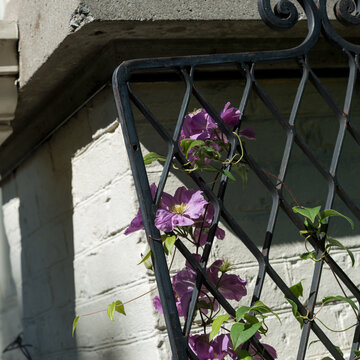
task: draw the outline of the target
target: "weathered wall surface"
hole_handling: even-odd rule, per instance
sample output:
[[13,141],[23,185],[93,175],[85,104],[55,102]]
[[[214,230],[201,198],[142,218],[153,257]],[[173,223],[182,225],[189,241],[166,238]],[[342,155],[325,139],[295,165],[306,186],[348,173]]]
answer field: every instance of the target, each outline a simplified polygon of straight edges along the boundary
[[[34,359],[54,360],[59,359],[170,359],[163,319],[155,314],[151,302],[153,293],[126,305],[127,316],[117,316],[113,324],[103,312],[80,319],[75,338],[71,338],[71,325],[75,315],[89,313],[104,309],[113,300],[119,299],[125,302],[153,288],[154,278],[142,265],[138,265],[140,254],[146,251],[145,235],[137,232],[125,238],[124,231],[137,211],[136,196],[110,88],[106,88],[28,159],[3,186],[4,229],[0,244],[1,264],[0,309],[0,349],[4,349],[23,330],[25,342],[34,346],[30,350]],[[263,241],[271,199],[251,173],[248,185],[244,191],[239,181],[231,185],[230,194],[225,201],[243,228],[260,247]],[[257,131],[257,142],[248,143],[248,149],[264,168],[277,173],[285,140],[283,130],[254,95],[248,105],[248,124]],[[323,101],[309,88],[305,95],[299,120],[299,130],[316,152],[321,161],[328,164],[338,124]],[[299,260],[298,255],[304,251],[302,240],[286,218],[280,215],[270,261],[289,286],[303,278],[307,295],[313,264]],[[270,335],[264,340],[277,348],[281,359],[295,359],[294,349],[299,340],[300,330],[281,294],[268,279],[263,300],[277,311],[282,319],[282,326],[273,318],[269,319]],[[301,203],[310,206],[325,202],[326,184],[300,152],[295,149],[286,181]],[[152,86],[140,84],[136,87],[143,99],[151,101],[150,108],[171,129],[182,93],[172,84]],[[257,271],[256,262],[228,229],[226,240],[216,242],[213,257],[230,259],[235,271],[248,281],[250,293],[254,286]],[[359,158],[349,137],[343,152],[344,161],[339,170],[339,178],[357,203],[360,199],[359,188],[356,184],[360,170]],[[241,85],[234,81],[227,83],[204,82],[199,85],[220,111],[227,99],[236,105]],[[263,81],[263,86],[274,98],[286,115],[290,109],[286,102],[292,99],[297,84],[297,80]],[[325,312],[321,318],[335,329],[342,329],[354,322],[351,312],[338,304]],[[341,222],[331,229],[333,236],[348,237],[345,241],[353,250],[358,265],[360,261],[359,223],[353,233]],[[148,125],[137,115],[141,128],[139,132],[144,149],[161,152],[162,146]],[[352,277],[356,285],[360,284],[360,275],[343,252],[334,252],[334,257]],[[320,295],[340,295],[327,268],[324,272],[324,286]],[[351,332],[329,335],[343,350],[348,351],[352,336]],[[180,182],[193,186],[185,176],[173,173],[165,190],[171,194]],[[344,81],[327,80],[326,84],[339,99],[344,90]],[[161,167],[159,163],[149,168],[149,181],[157,181]],[[319,359],[324,350],[315,344],[308,359]],[[20,353],[15,351],[1,355],[4,360],[19,359]],[[333,206],[348,215],[346,210],[338,200]],[[354,109],[354,120],[359,121],[359,104]],[[175,269],[183,266],[183,260],[178,256]],[[193,101],[190,110],[199,106]],[[248,296],[241,304],[248,302]]]

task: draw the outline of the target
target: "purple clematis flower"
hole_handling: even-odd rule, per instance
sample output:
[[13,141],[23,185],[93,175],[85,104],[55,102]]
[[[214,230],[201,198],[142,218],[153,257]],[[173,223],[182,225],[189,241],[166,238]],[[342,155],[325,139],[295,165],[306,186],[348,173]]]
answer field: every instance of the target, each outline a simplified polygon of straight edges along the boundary
[[239,301],[244,296],[247,294],[246,286],[247,282],[237,275],[233,274],[221,273],[221,276],[219,278],[219,270],[222,264],[223,264],[223,260],[216,260],[207,270],[207,274],[209,278],[217,287],[219,291],[226,299]]
[[[209,203],[205,216],[205,221],[203,221],[204,219],[200,219],[200,221],[196,222],[195,227],[194,235],[196,240],[194,241],[197,243],[201,246],[205,245],[207,239],[208,233],[208,231],[211,225],[213,219],[214,213],[214,207],[210,204]],[[218,226],[216,230],[215,235],[219,240],[223,240],[225,236],[225,231],[221,228]]]
[[217,360],[221,360],[228,356],[233,359],[238,359],[238,355],[232,350],[232,343],[229,334],[222,334],[215,337],[210,343],[208,335],[190,335],[188,343],[190,347],[200,360],[211,360],[215,359]]
[[194,224],[194,221],[199,219],[204,213],[205,207],[208,203],[204,198],[201,191],[196,191],[192,189],[187,189],[183,186],[177,189],[174,196],[172,196],[164,192],[161,199],[161,208],[156,211],[155,226],[161,231],[168,232],[172,231],[176,226],[190,226]]
[[227,102],[225,106],[220,115],[220,116],[225,123],[232,129],[239,124],[239,121],[241,113],[239,110],[233,107],[229,108],[229,107],[231,103],[229,102]]
[[[193,289],[195,285],[196,279],[196,272],[192,269],[190,264],[186,260],[186,268],[178,272],[173,278],[173,287],[175,291],[178,300],[180,304],[181,312],[182,316],[186,316],[189,306],[192,294]],[[209,291],[203,286],[201,290],[202,292],[199,297],[199,301],[200,301],[208,305],[212,300],[215,312],[218,308],[218,301],[213,302],[213,298],[207,296],[203,294]],[[205,308],[199,308],[203,313],[207,314],[208,310]],[[200,255],[194,254],[195,258],[200,262]]]
[[[179,143],[186,138],[196,140],[201,140],[206,141],[206,145],[217,151],[221,151],[221,143],[228,143],[227,137],[220,132],[218,125],[206,111],[205,109],[201,109],[189,114],[185,117],[180,136]],[[220,116],[226,125],[232,130],[239,124],[241,114],[238,109],[230,106],[230,102],[227,102],[223,110],[221,111]],[[254,130],[248,127],[239,132],[239,136],[253,141],[256,137]],[[192,148],[187,155],[188,161],[193,165],[200,160],[196,148]],[[211,159],[203,158],[204,162],[207,163],[211,162]]]
[[[185,116],[182,130],[180,139],[189,138],[198,140],[217,139],[216,132],[218,129],[218,125],[204,109],[200,109]],[[231,102],[228,102],[220,114],[220,116],[225,123],[232,129],[239,124],[239,120],[241,114],[239,110],[233,107],[229,108]]]
[[[155,296],[153,300],[153,304],[155,309],[160,313],[163,314],[163,310],[160,298],[159,296]],[[177,298],[175,293],[174,293],[176,301],[176,305],[179,317],[180,316],[184,316],[184,314],[182,312],[181,303],[180,305],[180,300]]]
[[188,343],[191,349],[197,356],[199,360],[207,360],[214,359],[214,350],[213,346],[209,343],[208,339],[208,335],[190,335],[189,338]]
[[[173,277],[172,282],[176,304],[179,316],[186,316],[189,306],[192,294],[193,289],[195,285],[196,279],[196,272],[192,269],[190,264],[186,260],[186,268],[180,271],[175,275]],[[204,294],[209,292],[205,287],[202,287],[202,292],[199,297],[199,301],[206,305],[202,309],[200,304],[200,309],[203,313],[207,314],[210,302],[211,301],[213,303],[214,311],[218,311],[219,303],[210,296]],[[160,299],[157,295],[153,301],[153,305],[158,312],[163,313],[162,305],[161,304]],[[197,261],[200,261],[200,255],[196,254],[193,255]]]
[[[205,271],[208,277],[215,285],[219,291],[226,299],[239,301],[244,296],[247,294],[246,285],[246,281],[240,278],[240,276],[233,274],[222,273],[219,278],[219,270],[223,263],[223,260],[217,260]],[[190,264],[186,260],[186,268],[173,276],[172,283],[175,294],[176,303],[178,308],[179,316],[186,316],[189,306],[193,290],[196,280],[196,272],[192,269]],[[219,304],[207,295],[208,291],[205,286],[203,286],[198,300],[207,304],[211,301],[213,302],[214,311],[217,311]],[[159,312],[163,312],[159,297],[154,300],[154,306]],[[207,305],[200,309],[202,312],[207,313]],[[200,262],[200,255],[194,254],[195,259]]]
[[246,127],[239,132],[239,136],[242,137],[243,137],[249,140],[255,140],[256,138],[256,134],[254,130],[250,127]]
[[208,114],[205,109],[200,109],[196,111],[185,116],[184,122],[183,124],[183,128],[181,132],[181,138],[187,138],[199,140],[204,140],[212,138],[214,134],[213,130],[217,128],[217,125]]
[[[124,234],[127,235],[134,232],[139,230],[144,229],[144,226],[141,212],[140,207],[136,216],[131,222],[129,227],[125,230]],[[154,182],[150,185],[150,188],[153,201],[156,195],[157,187]]]

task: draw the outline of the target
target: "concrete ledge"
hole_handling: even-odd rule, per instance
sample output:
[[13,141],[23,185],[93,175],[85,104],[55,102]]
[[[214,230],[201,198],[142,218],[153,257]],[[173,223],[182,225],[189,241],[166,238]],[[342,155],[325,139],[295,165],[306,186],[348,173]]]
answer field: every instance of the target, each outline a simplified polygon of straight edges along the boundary
[[[282,49],[297,46],[303,41],[307,32],[306,21],[301,21],[290,31],[280,33],[270,30],[259,18],[255,0],[246,0],[236,3],[225,1],[220,3],[216,0],[209,0],[203,8],[194,0],[181,0],[174,5],[168,0],[148,0],[139,2],[89,0],[81,2],[70,0],[59,2],[45,2],[41,0],[34,0],[30,2],[24,2],[24,7],[19,15],[20,39],[20,79],[19,102],[16,112],[16,118],[13,122],[14,134],[0,147],[0,174],[4,175],[27,154],[53,129],[68,116],[97,89],[110,80],[113,70],[124,60],[139,58],[239,52]],[[342,56],[340,52],[336,52],[323,42],[315,51],[318,67],[338,66]],[[353,29],[344,29],[344,35],[353,35]]]

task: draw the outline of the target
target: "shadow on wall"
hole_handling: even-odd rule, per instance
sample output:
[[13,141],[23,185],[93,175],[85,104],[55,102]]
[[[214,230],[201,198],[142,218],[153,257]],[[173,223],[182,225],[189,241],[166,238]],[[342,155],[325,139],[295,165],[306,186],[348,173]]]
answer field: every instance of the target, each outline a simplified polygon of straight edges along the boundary
[[[0,326],[4,346],[15,339],[19,332],[23,330],[24,342],[32,345],[30,352],[33,360],[73,360],[95,356],[108,359],[118,358],[118,349],[101,349],[99,354],[88,349],[95,346],[104,333],[101,320],[105,322],[109,333],[111,322],[105,318],[89,319],[90,324],[98,324],[90,330],[83,327],[82,336],[78,342],[71,335],[71,327],[76,314],[76,299],[95,310],[104,306],[103,302],[96,303],[95,294],[84,294],[81,287],[102,283],[104,265],[99,257],[94,256],[94,251],[80,262],[83,266],[74,269],[74,259],[81,244],[86,251],[90,246],[90,237],[98,238],[91,215],[104,219],[110,218],[119,224],[119,214],[111,208],[100,217],[101,202],[83,214],[77,207],[81,198],[85,198],[84,203],[91,207],[93,197],[91,191],[92,177],[97,177],[105,181],[111,180],[86,158],[84,162],[85,169],[79,174],[74,175],[73,166],[74,159],[94,148],[91,144],[94,140],[99,129],[107,128],[115,120],[116,112],[110,87],[101,93],[33,154],[3,185],[3,202],[5,230],[9,241],[9,246],[5,245],[4,258],[8,257],[10,248],[10,264],[6,265],[13,274],[12,288],[17,288],[17,300],[19,305],[16,309],[16,314],[19,318],[14,329],[11,309],[6,309],[5,316],[0,313],[0,320],[4,319]],[[20,360],[23,356],[13,352],[6,353],[4,360]],[[118,162],[113,153],[114,148],[110,145],[107,156]],[[92,278],[94,270],[88,267],[100,268],[97,275],[102,281]],[[82,218],[74,221],[74,215],[76,211],[81,213]],[[94,156],[98,159],[103,159],[95,147]],[[79,313],[91,312],[81,308]],[[115,267],[111,266],[109,270],[113,274]],[[114,234],[120,233],[123,229],[117,229]],[[118,189],[121,194],[121,182]],[[105,206],[109,204],[106,199]]]
[[[33,359],[56,359],[61,358],[61,353],[65,351],[69,354],[68,359],[76,359],[76,344],[75,339],[71,337],[71,324],[75,315],[75,298],[73,264],[73,240],[71,182],[71,155],[76,149],[68,147],[59,148],[53,151],[49,144],[45,144],[34,156],[18,169],[14,175],[3,187],[4,196],[3,201],[6,225],[11,224],[10,217],[17,218],[19,233],[19,245],[12,249],[11,260],[15,265],[22,268],[15,280],[18,286],[18,297],[22,311],[22,329],[25,343],[32,345],[30,352]],[[12,359],[9,351],[9,358],[5,354],[4,359]],[[13,333],[13,339],[19,334]],[[11,206],[16,202],[18,206]],[[55,137],[52,142],[57,142]]]
[[[72,173],[71,160],[75,153],[90,142],[92,133],[90,127],[75,117],[72,122],[59,131],[55,136],[32,155],[3,186],[3,203],[6,231],[13,240],[10,258],[13,266],[18,269],[15,279],[18,291],[17,297],[22,314],[20,329],[12,330],[11,324],[15,319],[6,317],[7,323],[0,333],[7,333],[6,340],[14,340],[21,329],[24,333],[24,342],[33,345],[30,351],[33,359],[64,359],[66,354],[66,359],[77,359],[76,340],[71,335],[71,325],[75,316],[75,302],[73,224]],[[4,356],[4,360],[12,359],[10,352]],[[5,248],[5,253],[10,251]]]

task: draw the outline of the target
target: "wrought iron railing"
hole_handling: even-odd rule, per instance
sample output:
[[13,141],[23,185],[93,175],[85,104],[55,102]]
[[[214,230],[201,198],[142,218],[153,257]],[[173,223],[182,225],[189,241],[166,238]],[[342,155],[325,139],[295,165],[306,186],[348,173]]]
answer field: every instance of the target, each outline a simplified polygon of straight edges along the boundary
[[[295,25],[299,16],[295,2],[303,9],[307,20],[307,34],[303,42],[295,48],[274,51],[148,59],[126,61],[116,69],[113,79],[114,93],[145,226],[152,253],[154,269],[174,359],[198,359],[186,345],[201,286],[205,286],[229,314],[234,315],[235,310],[208,279],[205,271],[217,225],[220,217],[251,252],[259,266],[258,276],[253,295],[253,302],[261,298],[265,276],[269,276],[285,296],[295,302],[302,316],[313,314],[322,277],[323,261],[316,262],[310,292],[306,307],[301,304],[269,262],[269,254],[278,213],[283,212],[299,230],[305,229],[302,220],[292,212],[292,208],[283,193],[283,183],[289,164],[291,152],[295,143],[328,184],[326,208],[332,208],[335,195],[340,198],[355,218],[360,219],[360,210],[338,180],[337,171],[345,134],[349,134],[360,146],[360,133],[351,121],[350,113],[359,66],[360,46],[349,42],[339,35],[332,26],[326,8],[327,0],[300,0],[296,1],[280,0],[273,10],[269,0],[258,0],[259,12],[265,23],[273,29],[286,30]],[[238,139],[226,126],[212,105],[205,98],[194,82],[197,72],[217,68],[222,71],[235,68],[238,77],[246,82],[240,101],[239,110],[246,115],[246,107],[251,93],[255,92],[283,129],[286,139],[282,160],[276,183],[246,150],[243,158],[273,198],[262,250],[258,249],[255,243],[234,218],[223,202],[229,178],[223,176],[216,194],[195,171],[188,174],[215,208],[214,218],[200,263],[193,256],[184,243],[178,240],[175,245],[197,273],[198,280],[193,292],[188,315],[183,330],[179,320],[166,260],[161,242],[153,240],[160,237],[159,231],[154,224],[154,218],[174,157],[185,166],[187,162],[179,148],[178,141],[184,118],[188,111],[190,99],[194,97],[216,122],[228,139],[231,146],[229,157],[240,151]],[[338,122],[338,131],[329,169],[322,164],[297,130],[296,121],[305,86],[310,82],[329,106]],[[132,87],[132,82],[147,79],[151,75],[153,83],[176,77],[182,80],[186,86],[174,133],[170,133],[154,116]],[[321,31],[328,41],[346,54],[348,61],[347,86],[343,109],[339,107],[331,94],[309,64],[308,53],[317,44]],[[256,64],[296,61],[301,72],[301,77],[289,117],[284,116],[267,92],[258,84]],[[154,203],[152,199],[148,179],[142,156],[133,110],[134,105],[168,145],[168,151]],[[344,359],[315,320],[304,322],[297,359],[305,359],[310,332],[314,332],[335,360]],[[355,25],[360,23],[360,2],[356,0],[339,0],[334,8],[336,17],[342,24]],[[341,281],[350,295],[360,302],[360,291],[331,256],[327,254],[326,262]],[[359,348],[360,328],[359,322],[355,329],[352,344],[353,351]],[[319,255],[324,252],[324,244],[314,239],[309,240]],[[264,359],[272,359],[271,355],[262,349]],[[262,345],[253,338],[253,345],[260,349]],[[354,351],[349,358],[355,358]]]

